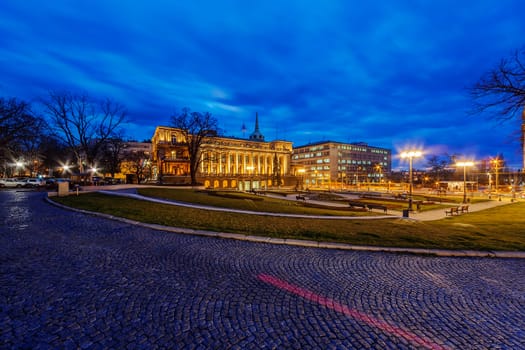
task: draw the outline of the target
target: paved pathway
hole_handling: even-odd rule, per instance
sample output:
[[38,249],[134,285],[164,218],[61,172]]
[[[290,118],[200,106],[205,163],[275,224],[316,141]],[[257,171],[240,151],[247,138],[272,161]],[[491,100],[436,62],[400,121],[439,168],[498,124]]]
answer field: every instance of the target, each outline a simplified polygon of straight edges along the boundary
[[[84,191],[98,191],[118,195],[126,195],[147,200],[166,203],[174,203],[172,201],[140,196],[136,194],[136,187],[152,187],[150,186],[124,185],[117,185],[115,186],[89,186],[84,188]],[[423,211],[419,212],[415,211],[409,213],[409,217],[416,220],[425,221],[429,221],[438,220],[446,217],[445,210],[458,205],[455,203],[444,203],[442,208],[434,210]],[[503,205],[516,203],[507,198],[502,201],[495,200],[471,204],[469,204],[469,212],[474,212],[484,210]],[[402,217],[402,212],[399,211],[389,210],[388,215],[366,216],[348,216],[350,217],[340,216],[336,217],[330,216],[322,216],[326,219],[358,219],[362,220],[379,219],[397,217]],[[179,203],[180,205],[204,208],[211,210],[224,211],[224,210],[244,213],[248,212],[243,210],[228,209],[191,204]],[[342,207],[347,207],[346,204],[334,202],[311,200],[307,201],[327,206]],[[258,213],[256,214],[274,216],[296,216],[300,217],[304,215],[285,214],[265,213]],[[295,195],[290,195],[286,197],[273,195],[273,197],[293,201],[297,200]],[[176,189],[181,187],[172,187]]]
[[[439,209],[423,211],[419,212],[415,211],[409,213],[409,217],[416,220],[425,221],[429,221],[438,220],[446,217],[445,210],[446,210],[452,207],[457,207],[458,203],[443,203],[443,207]],[[474,212],[492,208],[495,207],[515,203],[510,201],[510,199],[506,198],[504,200],[500,201],[495,200],[471,204],[469,204],[469,212]],[[348,205],[335,202],[310,200],[308,201],[328,206],[346,207]],[[389,215],[392,216],[400,217],[404,214],[401,211],[389,210]],[[350,200],[358,198],[356,195],[351,195],[339,194],[348,197]],[[292,195],[285,198],[289,200],[296,200],[294,195]]]
[[525,341],[525,261],[518,259],[453,258],[319,249],[238,241],[163,232],[58,208],[45,202],[42,193],[7,191],[0,192],[0,348],[39,349],[174,349],[426,349],[520,349]]

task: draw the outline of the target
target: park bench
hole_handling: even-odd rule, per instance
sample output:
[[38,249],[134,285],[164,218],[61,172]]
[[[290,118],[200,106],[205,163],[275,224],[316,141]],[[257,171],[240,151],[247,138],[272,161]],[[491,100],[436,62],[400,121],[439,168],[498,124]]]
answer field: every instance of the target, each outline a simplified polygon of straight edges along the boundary
[[460,207],[459,206],[458,211],[461,211],[461,213],[466,213],[464,212],[468,213],[469,207],[468,205],[464,205]]
[[366,206],[369,210],[376,209],[383,210],[386,215],[387,212],[387,207],[383,205],[377,204],[367,204]]
[[296,198],[296,200],[301,200],[306,201],[306,197],[303,195],[297,195]]
[[451,209],[445,211],[446,216],[451,215],[449,216],[458,215],[460,214],[459,211],[459,207],[454,207],[450,208]]
[[367,205],[363,203],[357,202],[349,202],[349,206],[352,208],[358,208],[367,209]]

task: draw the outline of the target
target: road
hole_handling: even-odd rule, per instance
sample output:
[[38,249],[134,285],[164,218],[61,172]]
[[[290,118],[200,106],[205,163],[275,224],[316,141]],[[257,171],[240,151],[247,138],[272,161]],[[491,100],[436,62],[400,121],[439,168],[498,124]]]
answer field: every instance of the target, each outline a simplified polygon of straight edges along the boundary
[[179,234],[151,229],[62,209],[48,204],[40,192],[3,190],[0,196],[0,348],[129,349],[179,348],[186,349],[415,349],[523,349],[525,342],[525,259],[514,259],[437,257],[387,253],[345,251],[259,243]]

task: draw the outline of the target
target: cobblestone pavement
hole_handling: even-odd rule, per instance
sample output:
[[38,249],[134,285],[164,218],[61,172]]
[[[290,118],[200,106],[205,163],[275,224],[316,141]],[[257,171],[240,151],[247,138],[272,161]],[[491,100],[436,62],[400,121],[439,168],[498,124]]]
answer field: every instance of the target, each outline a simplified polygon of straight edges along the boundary
[[0,348],[129,349],[169,348],[174,349],[432,349],[520,349],[525,345],[525,261],[520,259],[456,258],[319,249],[257,243],[163,232],[61,209],[45,203],[43,193],[0,190]]

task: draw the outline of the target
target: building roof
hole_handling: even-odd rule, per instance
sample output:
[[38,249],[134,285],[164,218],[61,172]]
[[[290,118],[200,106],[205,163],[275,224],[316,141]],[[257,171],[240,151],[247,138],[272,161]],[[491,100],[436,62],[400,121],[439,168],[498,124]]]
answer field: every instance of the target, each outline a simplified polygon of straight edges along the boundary
[[324,141],[319,141],[310,143],[303,145],[298,146],[294,146],[294,148],[299,148],[315,146],[325,144],[331,143],[345,145],[351,145],[368,147],[373,148],[377,148],[382,149],[389,150],[388,148],[376,146],[372,146],[368,144],[365,142],[343,142],[330,140],[326,140]]

